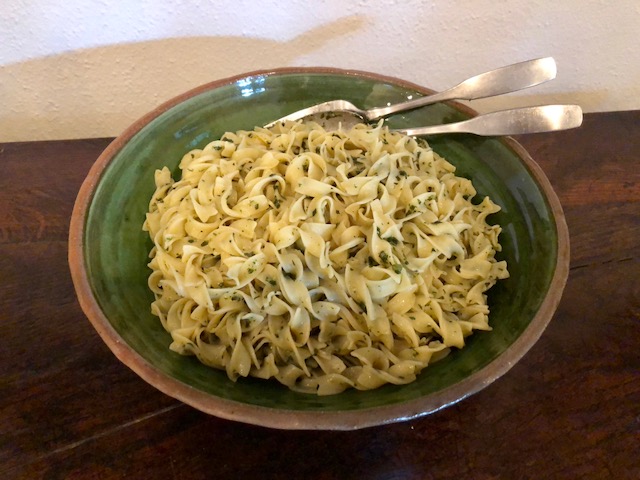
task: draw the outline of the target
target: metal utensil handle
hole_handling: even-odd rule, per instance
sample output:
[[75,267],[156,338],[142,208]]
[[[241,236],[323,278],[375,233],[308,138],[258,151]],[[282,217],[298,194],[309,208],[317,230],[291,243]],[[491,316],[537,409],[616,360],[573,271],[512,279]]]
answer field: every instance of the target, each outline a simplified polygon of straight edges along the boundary
[[493,112],[477,116],[465,121],[441,125],[394,130],[412,136],[418,136],[451,133],[470,133],[485,136],[498,136],[524,134],[563,130],[579,127],[582,123],[582,109],[576,105],[544,105],[546,106],[527,107]]
[[555,60],[551,57],[544,57],[507,66],[474,76],[447,90],[413,100],[385,107],[372,109],[367,111],[367,117],[372,121],[400,112],[414,109],[423,106],[452,99],[470,100],[494,96],[517,91],[540,84],[555,78],[557,71]]

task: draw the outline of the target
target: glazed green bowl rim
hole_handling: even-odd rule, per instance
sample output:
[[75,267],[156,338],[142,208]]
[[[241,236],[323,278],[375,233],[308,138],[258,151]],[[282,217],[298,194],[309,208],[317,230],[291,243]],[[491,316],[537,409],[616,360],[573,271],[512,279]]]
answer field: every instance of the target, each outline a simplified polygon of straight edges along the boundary
[[[355,410],[333,411],[310,411],[272,408],[221,398],[199,390],[169,376],[150,363],[124,341],[101,309],[92,289],[84,253],[85,230],[88,213],[101,178],[113,159],[135,135],[156,118],[187,100],[204,93],[248,78],[300,74],[318,74],[351,76],[403,87],[428,95],[432,90],[404,80],[364,71],[321,67],[294,67],[253,71],[207,83],[175,97],[159,106],[135,122],[112,141],[94,163],[80,189],[72,213],[69,234],[69,264],[73,282],[81,308],[105,343],[118,359],[148,383],[164,393],[204,412],[221,418],[280,429],[333,429],[346,430],[390,423],[422,416],[439,410],[481,390],[503,375],[524,356],[540,337],[550,321],[559,304],[569,271],[569,234],[564,214],[559,200],[543,171],[520,144],[509,136],[498,139],[519,158],[539,187],[546,201],[555,224],[558,242],[555,269],[545,297],[533,319],[523,332],[507,349],[486,365],[457,383],[423,397],[393,404]],[[477,112],[458,102],[446,103],[467,116],[476,116]]]

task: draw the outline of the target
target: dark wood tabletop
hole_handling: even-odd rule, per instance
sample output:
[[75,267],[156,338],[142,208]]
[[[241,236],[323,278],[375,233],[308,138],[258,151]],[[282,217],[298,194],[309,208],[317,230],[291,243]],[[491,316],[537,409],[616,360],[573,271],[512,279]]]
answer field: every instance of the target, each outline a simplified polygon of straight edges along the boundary
[[582,129],[517,138],[546,172],[562,203],[570,231],[572,259],[569,278],[559,309],[538,343],[507,374],[477,394],[435,414],[407,422],[347,432],[274,430],[210,417],[155,390],[117,360],[102,341],[78,306],[67,263],[68,224],[76,194],[91,165],[111,139],[0,143],[0,478],[95,479],[303,478],[322,479],[578,479],[639,479],[640,469],[640,111],[586,114]]

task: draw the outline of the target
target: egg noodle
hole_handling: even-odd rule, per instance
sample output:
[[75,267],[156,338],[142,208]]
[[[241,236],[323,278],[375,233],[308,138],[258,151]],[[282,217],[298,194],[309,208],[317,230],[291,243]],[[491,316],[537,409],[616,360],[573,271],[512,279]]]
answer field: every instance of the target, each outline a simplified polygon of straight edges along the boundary
[[390,131],[382,122],[375,126],[358,125],[348,131],[326,131],[316,123],[287,122],[268,129],[230,133],[200,149],[187,153],[180,162],[181,179],[174,181],[168,168],[155,172],[156,186],[143,227],[155,244],[151,252],[149,286],[156,297],[150,308],[172,336],[171,351],[196,356],[204,364],[225,370],[230,379],[249,376],[275,379],[293,390],[326,395],[338,393],[348,388],[373,389],[385,384],[407,384],[432,362],[465,345],[465,338],[475,330],[490,330],[486,292],[499,279],[508,277],[506,262],[495,259],[501,227],[487,224],[486,217],[500,209],[487,196],[478,204],[471,203],[476,192],[470,180],[454,176],[455,168],[422,141]]

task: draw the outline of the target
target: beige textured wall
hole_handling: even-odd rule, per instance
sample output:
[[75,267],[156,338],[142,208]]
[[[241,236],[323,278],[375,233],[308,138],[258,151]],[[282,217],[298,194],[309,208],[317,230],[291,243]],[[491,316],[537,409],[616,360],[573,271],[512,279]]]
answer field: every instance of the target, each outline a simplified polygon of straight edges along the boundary
[[640,27],[640,4],[637,0],[601,1],[516,0],[392,1],[223,0],[219,1],[152,0],[118,2],[114,0],[2,0],[0,20],[0,141],[11,141],[112,136],[163,101],[203,83],[252,70],[288,66],[330,66],[366,70],[403,78],[436,89],[444,89],[471,75],[514,62],[547,55],[555,56],[560,69],[557,80],[533,90],[472,104],[480,110],[549,102],[578,103],[587,111],[640,109],[640,51],[637,38]]

